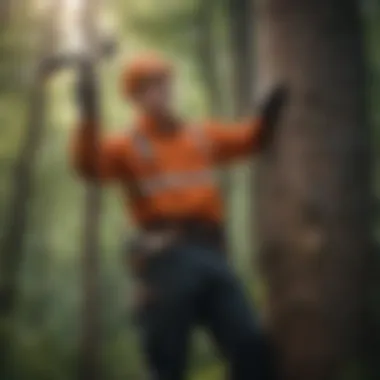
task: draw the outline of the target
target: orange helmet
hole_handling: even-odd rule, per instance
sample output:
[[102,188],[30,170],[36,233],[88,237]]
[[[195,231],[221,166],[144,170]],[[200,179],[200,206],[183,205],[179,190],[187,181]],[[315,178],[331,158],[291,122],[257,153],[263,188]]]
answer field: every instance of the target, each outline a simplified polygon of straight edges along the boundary
[[172,66],[169,62],[158,56],[153,54],[145,54],[134,59],[128,66],[123,74],[123,88],[125,95],[131,97],[135,96],[137,92],[141,90],[146,84],[152,80],[168,77],[172,74]]

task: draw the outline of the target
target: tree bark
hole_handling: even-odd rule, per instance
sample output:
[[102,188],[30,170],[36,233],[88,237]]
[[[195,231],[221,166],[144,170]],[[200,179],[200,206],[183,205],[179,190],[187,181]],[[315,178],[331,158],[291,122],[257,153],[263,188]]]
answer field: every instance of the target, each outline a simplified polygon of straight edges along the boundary
[[258,74],[261,90],[276,81],[284,81],[290,85],[291,101],[282,121],[278,138],[272,152],[263,157],[259,174],[259,203],[258,218],[261,243],[262,269],[268,283],[268,306],[271,324],[282,359],[282,366],[286,379],[324,380],[332,378],[348,360],[363,355],[363,336],[367,285],[373,248],[371,237],[371,204],[370,131],[366,113],[365,86],[365,73],[361,26],[357,0],[265,0],[258,4]]

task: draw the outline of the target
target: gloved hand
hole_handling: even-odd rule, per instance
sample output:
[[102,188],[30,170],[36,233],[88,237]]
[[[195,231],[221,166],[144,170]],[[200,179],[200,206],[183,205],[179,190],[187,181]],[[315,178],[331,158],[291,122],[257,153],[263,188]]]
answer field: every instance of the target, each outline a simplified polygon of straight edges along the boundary
[[80,110],[82,119],[87,121],[94,120],[98,120],[99,116],[98,114],[99,108],[99,89],[96,71],[96,66],[97,62],[110,58],[116,54],[118,48],[115,40],[109,37],[103,39],[101,42],[99,51],[93,56],[84,54],[80,54],[76,56],[72,63],[76,66],[78,76],[76,90],[77,103],[78,103]]
[[265,99],[259,110],[259,114],[262,120],[264,125],[260,138],[260,142],[261,148],[265,150],[267,148],[272,145],[273,140],[275,135],[279,120],[284,109],[288,101],[289,97],[289,93],[288,88],[284,85],[280,85],[275,87],[271,92]]

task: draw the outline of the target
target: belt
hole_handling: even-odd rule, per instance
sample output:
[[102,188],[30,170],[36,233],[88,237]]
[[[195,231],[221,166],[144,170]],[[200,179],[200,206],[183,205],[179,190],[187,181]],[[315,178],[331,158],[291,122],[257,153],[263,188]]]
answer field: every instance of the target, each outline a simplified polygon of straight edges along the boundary
[[207,221],[200,220],[172,221],[164,220],[166,221],[160,221],[145,227],[128,245],[127,253],[128,261],[135,275],[140,276],[144,271],[148,261],[160,256],[169,246],[180,243],[201,245],[207,248],[215,249],[225,255],[225,236],[223,230],[219,224]]
[[219,246],[224,248],[225,242],[225,235],[223,227],[218,223],[213,221],[194,219],[187,219],[183,220],[162,220],[156,221],[148,225],[144,229],[149,235],[149,232],[154,233],[161,233],[173,232],[181,241],[185,241],[204,244],[214,246]]

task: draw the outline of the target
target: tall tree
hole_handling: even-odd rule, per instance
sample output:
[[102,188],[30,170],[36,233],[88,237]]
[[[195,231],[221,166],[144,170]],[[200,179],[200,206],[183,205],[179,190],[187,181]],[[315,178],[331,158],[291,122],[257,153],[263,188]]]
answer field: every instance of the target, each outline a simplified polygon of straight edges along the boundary
[[[29,203],[32,198],[37,154],[44,131],[45,122],[46,88],[44,75],[40,69],[41,63],[51,55],[55,45],[56,29],[55,17],[58,7],[57,3],[49,9],[41,29],[42,40],[36,62],[36,69],[32,81],[28,98],[29,104],[25,132],[15,164],[11,181],[10,198],[5,216],[5,223],[0,246],[0,322],[8,324],[15,308],[18,291],[19,270],[23,260],[24,245],[29,216]],[[9,349],[13,331],[9,328],[0,335],[0,355],[2,359],[0,367],[0,377],[7,377],[8,371],[13,371],[10,367],[11,361],[6,359]]]
[[28,205],[32,193],[34,173],[37,152],[44,132],[45,98],[46,93],[45,78],[39,67],[41,62],[51,56],[55,45],[56,31],[55,15],[58,13],[56,5],[49,10],[41,33],[44,37],[37,61],[37,70],[32,80],[29,99],[29,109],[25,131],[18,156],[16,160],[13,175],[6,219],[6,224],[1,243],[0,269],[1,273],[0,294],[0,317],[8,317],[13,310],[17,286],[17,277],[22,258],[23,246],[28,220]]
[[[78,379],[83,380],[96,380],[101,378],[100,354],[101,344],[100,319],[99,264],[101,191],[97,183],[93,181],[86,184],[86,191],[84,205],[84,223],[82,257],[83,308],[82,313],[82,337],[80,351]],[[97,20],[99,16],[100,0],[85,0],[82,12],[82,29],[84,44],[84,54],[89,54],[86,59],[90,61],[89,72],[81,71],[79,81],[83,82],[82,89],[91,89],[89,96],[93,99],[92,103],[89,99],[82,99],[82,118],[93,121],[100,125],[100,114],[98,94],[98,85],[96,81],[96,59],[99,47],[99,33],[97,27]],[[97,143],[95,142],[92,150],[96,160],[97,148]]]
[[[250,0],[226,0],[226,7],[228,23],[231,62],[232,80],[232,95],[231,100],[233,105],[232,110],[234,118],[245,117],[252,113],[253,101],[254,62],[253,57],[253,2]],[[252,248],[252,236],[249,230],[252,223],[251,216],[252,212],[248,204],[251,184],[250,171],[240,168],[244,170],[238,170],[231,173],[224,177],[223,188],[229,194],[230,204],[229,209],[231,224],[230,222],[231,237],[233,249],[242,253],[242,261],[244,269],[250,261],[250,252]],[[241,230],[241,225],[246,226],[245,232]],[[230,183],[235,183],[234,189],[231,189]]]
[[215,46],[216,44],[214,30],[215,1],[205,1],[201,0],[198,6],[198,10],[195,14],[198,27],[197,34],[197,41],[199,65],[201,76],[209,99],[211,112],[214,116],[221,112],[223,107],[223,101],[218,73],[219,69]]
[[[378,64],[380,53],[378,42],[380,37],[380,3],[376,0],[368,0],[363,3],[363,16],[365,24],[367,28],[367,33],[370,63],[371,79],[371,112],[374,130],[373,131],[373,141],[377,142],[374,146],[375,151],[373,156],[374,160],[374,187],[376,196],[375,205],[375,230],[377,233],[377,248],[379,251],[380,211],[380,170],[377,170],[380,163],[380,151],[378,143],[380,140],[380,114],[378,104],[380,97],[380,68]],[[379,295],[380,285],[380,276],[377,275],[380,271],[380,256],[376,255],[377,260],[373,264],[374,275],[372,283],[369,283],[370,291],[370,299],[368,313],[368,330],[367,334],[368,340],[368,366],[373,374],[380,374],[380,363],[378,359],[380,355],[380,299]]]
[[259,235],[262,240],[262,264],[269,288],[268,304],[272,326],[283,361],[283,369],[289,379],[327,380],[347,361],[362,353],[365,302],[372,252],[371,228],[370,153],[370,131],[367,119],[365,99],[365,73],[362,34],[358,4],[356,0],[265,0],[258,3],[258,77],[262,89],[274,81],[287,81],[291,90],[291,103],[282,123],[276,146],[263,160],[259,175]]
[[229,23],[231,50],[233,73],[233,91],[235,115],[239,116],[247,112],[252,105],[253,77],[254,73],[252,35],[253,37],[253,6],[251,0],[227,0],[227,6]]

